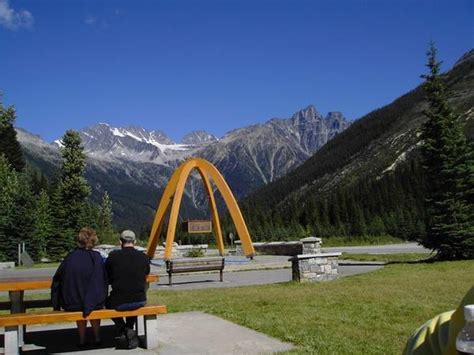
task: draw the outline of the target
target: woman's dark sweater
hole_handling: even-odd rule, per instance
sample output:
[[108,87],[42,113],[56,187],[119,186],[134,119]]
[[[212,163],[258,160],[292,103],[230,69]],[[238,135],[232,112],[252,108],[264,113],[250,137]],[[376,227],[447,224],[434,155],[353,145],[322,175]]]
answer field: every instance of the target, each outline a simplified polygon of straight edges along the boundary
[[106,274],[101,255],[96,251],[77,248],[69,253],[60,265],[53,278],[53,282],[51,292],[52,303],[55,310],[63,309],[71,311],[83,311],[85,317],[94,310],[103,308],[107,296],[108,286]]

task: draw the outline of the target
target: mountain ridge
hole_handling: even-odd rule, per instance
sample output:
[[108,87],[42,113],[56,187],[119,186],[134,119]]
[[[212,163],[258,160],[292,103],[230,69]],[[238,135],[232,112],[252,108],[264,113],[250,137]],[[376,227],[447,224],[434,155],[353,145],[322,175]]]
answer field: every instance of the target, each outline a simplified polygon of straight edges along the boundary
[[[201,157],[210,161],[221,171],[237,198],[243,197],[255,188],[272,181],[304,161],[329,140],[351,125],[342,115],[327,115],[326,120],[312,105],[298,111],[291,117],[299,117],[296,124],[292,118],[269,120],[263,123],[231,130],[220,139],[204,131],[190,132],[186,141],[193,144],[177,144],[168,138],[164,132],[157,130],[149,131],[139,126],[115,127],[105,123],[101,123],[84,128],[80,132],[88,164],[86,175],[93,189],[93,197],[98,203],[100,194],[107,190],[115,205],[116,220],[129,221],[133,219],[135,224],[143,225],[151,222],[151,216],[158,203],[157,199],[174,169],[185,159],[192,157]],[[34,165],[47,167],[47,171],[51,172],[60,159],[59,151],[60,141],[56,140],[55,145],[38,141],[38,136],[27,136],[24,131],[18,135],[27,157]],[[184,207],[188,213],[194,215],[202,213],[207,207],[207,199],[196,176],[192,176],[186,188]],[[136,212],[127,211],[132,207]]]

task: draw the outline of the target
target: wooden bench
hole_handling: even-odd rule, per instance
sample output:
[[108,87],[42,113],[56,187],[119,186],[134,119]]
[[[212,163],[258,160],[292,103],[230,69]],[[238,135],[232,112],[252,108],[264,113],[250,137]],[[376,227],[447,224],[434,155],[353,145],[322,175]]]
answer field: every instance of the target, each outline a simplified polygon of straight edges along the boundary
[[225,258],[221,257],[214,258],[191,258],[171,260],[166,261],[167,268],[167,272],[169,277],[169,285],[172,286],[172,273],[183,273],[203,271],[211,271],[216,270],[220,271],[220,281],[223,282],[223,271],[225,264]]
[[149,305],[130,311],[119,311],[107,309],[97,310],[93,311],[87,318],[83,317],[82,312],[53,311],[41,313],[21,313],[4,315],[0,315],[0,327],[5,327],[4,338],[4,344],[5,355],[18,354],[20,345],[18,341],[19,328],[24,325],[45,324],[83,320],[108,319],[119,317],[123,317],[138,316],[143,317],[143,325],[138,324],[139,329],[143,326],[143,334],[138,333],[145,336],[145,346],[147,349],[156,348],[158,344],[157,314],[167,314],[167,309],[165,305]]

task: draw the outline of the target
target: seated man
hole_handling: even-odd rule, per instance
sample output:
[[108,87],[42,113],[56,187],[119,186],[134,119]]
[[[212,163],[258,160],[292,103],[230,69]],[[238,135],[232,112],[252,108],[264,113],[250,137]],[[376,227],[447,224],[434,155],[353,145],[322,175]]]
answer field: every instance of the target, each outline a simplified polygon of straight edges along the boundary
[[[120,239],[121,245],[121,250],[112,251],[109,255],[105,264],[108,276],[108,279],[112,289],[106,304],[107,308],[114,309],[121,311],[137,309],[144,306],[146,302],[146,276],[150,271],[150,267],[149,258],[143,253],[134,248],[136,238],[134,232],[130,230],[126,230],[121,233]],[[117,347],[130,349],[138,347],[138,338],[134,328],[137,317],[127,317],[125,321],[123,318],[113,318],[119,335]]]

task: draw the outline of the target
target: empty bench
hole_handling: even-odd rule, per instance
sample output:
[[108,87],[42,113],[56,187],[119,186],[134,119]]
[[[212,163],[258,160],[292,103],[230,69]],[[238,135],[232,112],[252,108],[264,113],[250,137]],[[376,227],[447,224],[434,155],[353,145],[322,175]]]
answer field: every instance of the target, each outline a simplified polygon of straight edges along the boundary
[[166,261],[167,268],[167,272],[169,277],[169,285],[172,286],[172,273],[186,273],[204,271],[211,271],[218,270],[220,273],[220,281],[223,282],[223,271],[225,263],[225,258],[221,257],[215,258],[191,258],[171,260]]
[[[25,325],[46,324],[84,320],[109,319],[119,317],[139,316],[141,320],[143,316],[143,329],[145,340],[144,344],[147,349],[156,348],[158,345],[157,315],[167,313],[167,309],[165,305],[151,305],[128,311],[118,311],[109,309],[95,310],[88,317],[84,318],[81,312],[53,311],[41,313],[21,313],[4,315],[0,315],[0,327],[5,327],[4,338],[4,349],[5,355],[9,355],[18,354],[20,345],[18,341],[20,327]],[[142,326],[138,324],[139,329]]]

